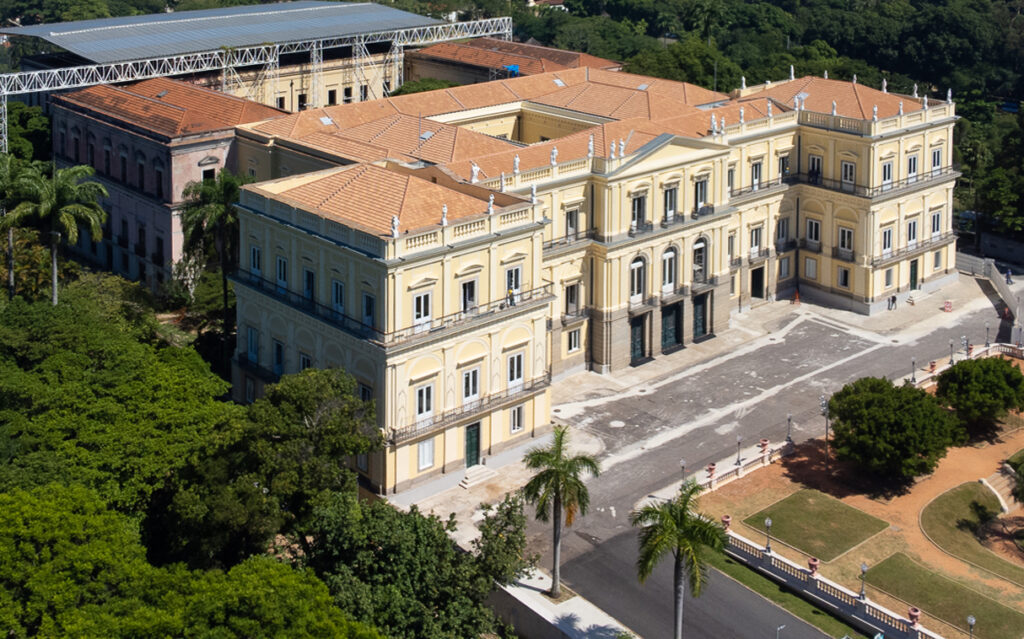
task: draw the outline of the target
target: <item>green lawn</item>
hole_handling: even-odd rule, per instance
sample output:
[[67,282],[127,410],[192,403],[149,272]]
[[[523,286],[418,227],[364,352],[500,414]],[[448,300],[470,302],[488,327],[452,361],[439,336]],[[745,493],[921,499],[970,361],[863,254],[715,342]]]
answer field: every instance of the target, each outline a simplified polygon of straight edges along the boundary
[[772,520],[772,538],[780,540],[826,562],[832,560],[858,544],[887,528],[889,524],[816,490],[804,489],[745,519],[746,524],[761,531],[765,531],[764,521],[769,516]]
[[996,516],[999,512],[999,502],[992,492],[979,483],[971,481],[951,490],[937,498],[924,509],[921,518],[922,527],[928,536],[938,545],[951,554],[989,570],[1019,585],[1024,585],[1024,568],[1011,563],[994,554],[979,543],[973,532],[983,518]]
[[1024,461],[1024,449],[1016,453],[1007,460],[1014,468],[1018,468]]
[[847,635],[854,638],[867,636],[837,618],[822,610],[768,578],[727,556],[712,554],[710,564],[719,571],[732,578],[799,618],[816,627],[830,637],[838,638]]
[[[869,570],[865,576],[868,583],[918,607],[932,615],[960,628],[966,628],[966,617],[972,614],[978,621],[973,635],[979,639],[1020,639],[1024,633],[1024,615],[919,565],[902,553],[896,553]],[[903,610],[895,612],[906,615]]]

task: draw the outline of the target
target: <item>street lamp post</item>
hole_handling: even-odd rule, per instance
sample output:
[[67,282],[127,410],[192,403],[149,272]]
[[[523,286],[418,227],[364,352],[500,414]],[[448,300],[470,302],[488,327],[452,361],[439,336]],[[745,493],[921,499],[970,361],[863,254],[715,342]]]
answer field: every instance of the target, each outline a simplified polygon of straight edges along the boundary
[[767,516],[764,522],[766,530],[766,553],[771,553],[770,537],[770,533],[772,524],[772,519]]
[[735,465],[740,467],[741,463],[741,452],[742,436],[738,435],[736,436],[737,450],[737,455]]
[[786,628],[786,625],[782,625],[778,626],[776,632],[776,639],[779,639],[781,630]]
[[827,476],[829,472],[829,419],[828,402],[825,396],[821,394],[820,399],[821,414],[825,417],[825,438],[824,442],[825,450],[825,472]]
[[950,355],[949,363],[951,367],[954,363],[954,341],[952,338],[949,339]]
[[968,354],[969,341],[965,334],[961,338],[961,345],[966,357],[969,353]]
[[683,458],[681,458],[679,463],[680,467],[682,481],[685,485],[686,477],[685,471],[686,469],[686,460]]
[[860,579],[861,577],[861,585],[860,596],[861,600],[865,600],[866,598],[865,577],[868,570],[868,565],[865,563],[863,561],[860,567],[861,571]]
[[990,335],[990,323],[986,321],[985,326],[986,334],[985,347],[988,348],[991,346],[989,337]]
[[788,412],[787,417],[787,436],[786,438],[787,442],[792,443],[792,438],[791,434],[792,428],[792,414]]
[[967,616],[967,621],[969,628],[970,638],[973,639],[973,629],[976,622],[976,618],[972,615]]
[[912,357],[912,374],[911,381],[913,384],[917,384],[916,375],[916,357]]

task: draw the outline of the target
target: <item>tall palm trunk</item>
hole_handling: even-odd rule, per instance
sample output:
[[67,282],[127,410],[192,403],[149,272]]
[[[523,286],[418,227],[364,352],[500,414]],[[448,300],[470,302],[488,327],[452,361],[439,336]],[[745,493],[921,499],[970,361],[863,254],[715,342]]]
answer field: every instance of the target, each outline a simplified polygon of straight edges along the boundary
[[53,307],[58,305],[58,272],[57,263],[58,243],[60,235],[58,232],[53,238],[51,242],[51,284],[52,294],[51,298]]
[[560,596],[560,550],[562,519],[563,515],[562,510],[562,502],[560,493],[556,492],[554,497],[553,504],[554,519],[553,526],[553,560],[551,597],[556,598]]
[[7,234],[7,259],[8,279],[7,283],[9,298],[13,299],[15,292],[14,256],[14,228],[9,228]]
[[683,562],[677,550],[674,563],[675,613],[675,622],[674,635],[675,639],[682,639],[683,629],[683,612],[685,588],[685,578]]

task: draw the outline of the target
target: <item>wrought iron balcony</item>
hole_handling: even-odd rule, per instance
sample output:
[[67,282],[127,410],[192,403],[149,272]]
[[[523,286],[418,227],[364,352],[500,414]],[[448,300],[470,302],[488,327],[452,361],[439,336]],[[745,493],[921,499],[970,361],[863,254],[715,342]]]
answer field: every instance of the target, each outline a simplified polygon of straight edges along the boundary
[[777,239],[775,245],[775,249],[777,254],[779,254],[795,249],[797,245],[797,239]]
[[255,375],[267,383],[277,383],[280,379],[280,373],[277,373],[249,359],[248,354],[242,353],[237,355],[235,359],[240,368]]
[[587,307],[580,307],[575,309],[567,309],[561,316],[561,321],[563,326],[581,322],[590,316],[591,309]]
[[871,263],[873,267],[878,267],[920,254],[928,250],[943,246],[955,241],[956,237],[954,233],[950,232],[946,232],[939,235],[935,235],[902,248],[887,252],[883,252],[883,254],[872,258]]
[[837,247],[833,247],[832,252],[832,256],[833,258],[848,262],[853,262],[855,257],[853,249],[849,249]]
[[653,231],[653,222],[644,222],[636,224],[631,224],[628,234],[631,238],[632,237]]
[[546,373],[520,385],[489,394],[479,399],[451,409],[425,419],[418,420],[407,426],[393,430],[390,435],[391,443],[398,444],[441,430],[453,423],[463,419],[468,419],[475,415],[481,415],[492,410],[496,407],[539,392],[550,385],[550,373]]
[[731,257],[729,261],[731,271],[741,267],[743,262],[742,256],[735,256]]
[[930,170],[909,178],[872,187],[826,178],[817,173],[803,173],[791,175],[788,181],[815,186],[834,191],[850,194],[861,197],[873,198],[891,195],[914,188],[933,181],[944,180],[958,176],[959,172],[951,166]]
[[572,245],[591,239],[595,237],[595,229],[587,229],[578,231],[543,242],[543,250],[547,251],[550,250]]
[[813,240],[805,238],[799,239],[799,245],[801,248],[811,252],[820,253],[822,249],[820,240]]
[[770,256],[770,250],[767,246],[762,248],[752,248],[749,253],[749,261],[751,264],[763,262],[765,260]]
[[712,204],[705,204],[699,207],[694,207],[691,215],[694,220],[709,216],[714,215],[715,211],[715,206]]

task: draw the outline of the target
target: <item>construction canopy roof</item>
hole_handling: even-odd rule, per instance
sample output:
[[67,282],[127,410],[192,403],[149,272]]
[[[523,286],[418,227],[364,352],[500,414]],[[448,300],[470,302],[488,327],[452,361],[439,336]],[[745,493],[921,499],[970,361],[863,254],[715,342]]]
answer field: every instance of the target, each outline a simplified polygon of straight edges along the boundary
[[304,0],[303,1],[79,21],[0,29],[0,34],[39,38],[97,64],[163,57],[272,43],[283,43],[349,36],[437,24],[441,21],[373,3],[353,3]]

